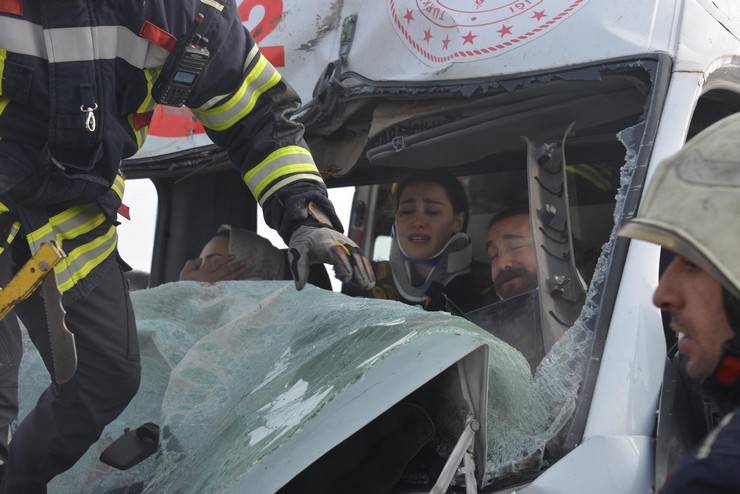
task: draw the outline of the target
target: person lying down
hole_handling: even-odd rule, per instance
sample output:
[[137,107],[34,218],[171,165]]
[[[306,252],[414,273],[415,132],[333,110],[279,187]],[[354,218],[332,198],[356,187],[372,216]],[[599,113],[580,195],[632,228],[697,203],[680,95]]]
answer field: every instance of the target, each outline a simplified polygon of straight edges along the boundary
[[[272,245],[269,240],[249,230],[225,224],[220,226],[213,237],[204,245],[198,257],[186,261],[179,274],[179,281],[194,281],[206,283],[216,283],[224,281],[245,280],[292,280],[288,264],[287,252]],[[323,265],[312,265],[310,269],[308,283],[326,289],[331,289],[331,281]],[[134,270],[125,273],[131,292],[148,288],[148,273]]]

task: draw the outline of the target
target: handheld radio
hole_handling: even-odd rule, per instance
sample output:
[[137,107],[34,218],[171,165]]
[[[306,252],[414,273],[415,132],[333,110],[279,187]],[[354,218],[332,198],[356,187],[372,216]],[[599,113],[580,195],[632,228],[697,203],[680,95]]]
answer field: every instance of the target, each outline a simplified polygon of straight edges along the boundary
[[187,100],[210,59],[210,53],[207,47],[208,39],[197,33],[204,19],[204,15],[199,13],[196,17],[190,30],[182,41],[178,43],[173,54],[167,60],[152,89],[152,97],[157,103],[176,107],[182,107]]

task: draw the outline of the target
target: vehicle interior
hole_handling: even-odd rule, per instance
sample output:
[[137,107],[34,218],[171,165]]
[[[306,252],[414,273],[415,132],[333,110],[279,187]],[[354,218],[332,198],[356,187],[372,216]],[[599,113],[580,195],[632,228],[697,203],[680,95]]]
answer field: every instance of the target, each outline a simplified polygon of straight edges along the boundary
[[[472,240],[474,261],[487,266],[486,239],[491,216],[504,209],[530,203],[534,181],[528,172],[532,148],[523,140],[561,145],[570,249],[569,260],[586,287],[594,276],[603,245],[610,240],[622,168],[635,149],[628,149],[619,133],[643,123],[653,85],[651,64],[618,63],[525,77],[512,81],[459,81],[429,85],[376,84],[349,76],[330,111],[310,108],[302,117],[307,126],[307,140],[329,186],[356,186],[348,234],[373,261],[387,260],[396,204],[392,185],[415,171],[440,169],[456,176],[464,186],[470,203],[470,219],[467,232]],[[335,492],[331,486],[342,479],[368,479],[357,492],[427,493],[438,479],[459,429],[439,422],[441,403],[434,397],[450,393],[455,386],[449,369],[323,456],[286,486],[284,492]],[[159,201],[150,287],[175,280],[185,260],[194,257],[220,224],[226,223],[255,230],[258,207],[222,152],[208,148],[196,155],[172,156],[157,163],[132,161],[125,165],[128,178],[147,177],[155,183]],[[530,480],[567,451],[561,430],[536,457],[485,482],[490,493]],[[383,437],[372,445],[374,452],[386,456],[381,479],[371,463],[346,460],[346,453],[363,449],[371,437]],[[541,293],[518,308],[536,317],[515,322],[529,331],[540,332],[538,304]],[[494,301],[496,314],[511,314],[511,302]],[[411,424],[415,434],[392,434],[399,424]],[[495,334],[505,317],[488,318],[496,323],[482,329]],[[564,429],[575,427],[571,420]]]

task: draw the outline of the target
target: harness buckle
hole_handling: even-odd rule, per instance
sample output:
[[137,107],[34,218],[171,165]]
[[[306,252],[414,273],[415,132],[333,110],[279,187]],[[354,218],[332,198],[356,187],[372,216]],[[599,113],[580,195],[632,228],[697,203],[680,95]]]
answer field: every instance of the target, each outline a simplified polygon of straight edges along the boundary
[[80,111],[85,114],[85,127],[89,132],[94,133],[97,125],[96,120],[94,113],[98,108],[97,102],[93,104],[95,105],[91,107],[85,107],[85,105],[80,105]]

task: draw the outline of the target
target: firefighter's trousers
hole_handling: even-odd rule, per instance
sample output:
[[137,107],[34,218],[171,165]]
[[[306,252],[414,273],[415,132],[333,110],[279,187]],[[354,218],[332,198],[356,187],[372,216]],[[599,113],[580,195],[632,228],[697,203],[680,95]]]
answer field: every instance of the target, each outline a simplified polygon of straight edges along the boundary
[[[46,491],[46,484],[55,476],[70,468],[99,437],[105,426],[121,413],[138,390],[140,375],[139,351],[134,318],[126,283],[114,251],[112,258],[97,268],[98,283],[90,293],[67,306],[66,325],[75,335],[78,358],[78,368],[72,380],[62,385],[53,384],[44,391],[33,410],[21,421],[10,442],[8,463],[3,469],[3,482],[7,492],[29,494]],[[17,379],[22,349],[21,335],[16,317],[11,313],[0,325],[0,428],[6,428],[15,417],[18,409]],[[24,325],[51,375],[52,365],[43,299],[38,291],[31,298],[16,307],[16,313]],[[16,239],[10,249],[0,256],[0,284],[4,286],[30,254],[24,239]]]

